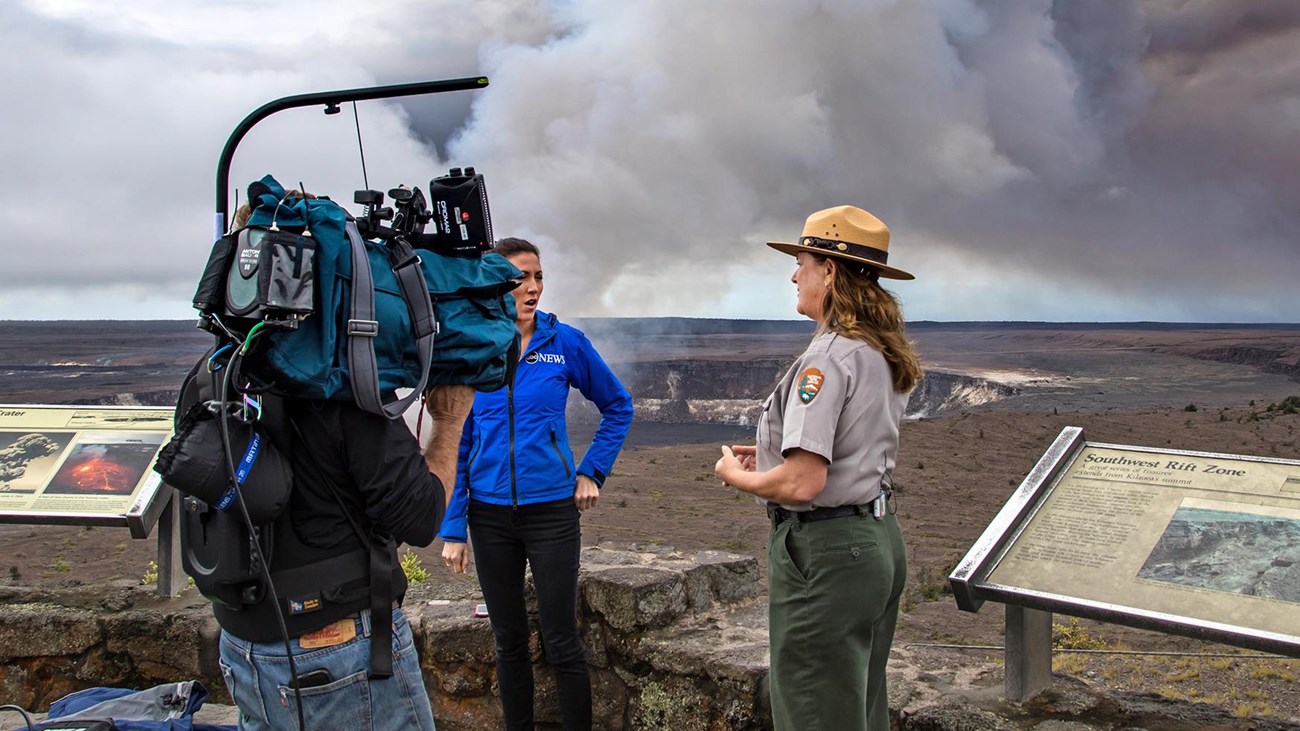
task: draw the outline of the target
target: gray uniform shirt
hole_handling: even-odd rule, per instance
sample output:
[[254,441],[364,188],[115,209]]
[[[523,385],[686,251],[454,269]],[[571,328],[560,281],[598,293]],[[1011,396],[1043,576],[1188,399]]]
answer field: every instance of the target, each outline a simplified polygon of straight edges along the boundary
[[797,447],[821,456],[829,462],[826,487],[810,503],[782,505],[787,509],[796,511],[867,503],[879,494],[883,477],[893,471],[898,447],[899,427],[910,394],[895,392],[889,368],[882,354],[869,344],[827,332],[816,336],[764,404],[757,431],[756,470],[767,471],[779,465],[788,451]]

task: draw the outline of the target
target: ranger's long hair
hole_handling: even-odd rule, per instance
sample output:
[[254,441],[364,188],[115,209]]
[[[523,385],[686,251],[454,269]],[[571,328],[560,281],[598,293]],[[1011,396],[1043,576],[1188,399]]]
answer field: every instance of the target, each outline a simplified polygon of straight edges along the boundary
[[836,258],[834,269],[835,273],[827,290],[822,305],[824,324],[818,329],[825,329],[845,337],[866,342],[882,353],[891,370],[894,390],[901,393],[910,391],[920,380],[923,373],[913,345],[905,336],[905,327],[900,304],[893,294],[881,287],[874,271],[868,266],[860,266]]

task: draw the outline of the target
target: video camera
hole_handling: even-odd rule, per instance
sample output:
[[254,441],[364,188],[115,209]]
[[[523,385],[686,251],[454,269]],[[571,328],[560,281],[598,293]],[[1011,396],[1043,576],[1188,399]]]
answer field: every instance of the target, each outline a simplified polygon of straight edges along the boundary
[[[248,333],[257,322],[276,329],[297,329],[302,321],[315,311],[313,258],[317,245],[307,231],[280,230],[274,224],[270,229],[252,228],[224,237],[217,242],[193,302],[203,314],[199,326],[219,334],[226,329],[209,316],[215,314],[240,331]],[[356,220],[358,232],[365,238],[405,243],[389,253],[394,256],[406,247],[429,250],[449,257],[478,258],[492,246],[493,236],[483,176],[472,167],[451,168],[448,174],[430,180],[428,199],[419,187],[400,186],[387,191],[393,206],[384,206],[385,194],[374,190],[355,191],[354,202],[363,206],[363,214]]]
[[[394,207],[384,207],[384,194],[374,190],[355,191],[354,202],[365,207],[362,216],[357,222],[360,233],[366,237],[387,240],[401,239],[413,248],[430,250],[444,255],[470,258],[479,256],[490,248],[493,240],[490,216],[483,178],[473,167],[451,168],[447,175],[432,179],[429,184],[429,201],[419,188],[398,187],[387,191]],[[424,231],[430,222],[434,225],[431,234]],[[391,225],[385,226],[383,221],[392,221]]]

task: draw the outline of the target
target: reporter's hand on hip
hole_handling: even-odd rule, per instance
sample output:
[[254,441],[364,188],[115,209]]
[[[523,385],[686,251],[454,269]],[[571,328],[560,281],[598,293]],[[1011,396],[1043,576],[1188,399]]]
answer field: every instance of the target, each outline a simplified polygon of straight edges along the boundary
[[574,498],[576,506],[581,512],[595,506],[599,499],[600,488],[593,479],[585,475],[579,475],[577,479]]
[[458,574],[465,573],[467,569],[469,560],[469,553],[468,544],[444,541],[444,545],[442,551],[442,556],[447,567],[454,574]]

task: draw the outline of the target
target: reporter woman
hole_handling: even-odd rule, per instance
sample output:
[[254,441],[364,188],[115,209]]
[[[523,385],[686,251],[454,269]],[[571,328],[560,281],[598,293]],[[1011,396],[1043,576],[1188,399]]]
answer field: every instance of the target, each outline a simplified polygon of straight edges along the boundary
[[[506,237],[493,248],[523,272],[520,285],[514,292],[522,354],[512,385],[497,392],[477,394],[462,434],[455,487],[441,531],[444,560],[455,574],[467,570],[466,525],[477,556],[478,574],[496,641],[497,677],[507,729],[533,729],[534,690],[524,589],[525,562],[532,568],[545,657],[555,673],[564,730],[591,728],[591,689],[585,654],[577,624],[577,587],[580,541],[579,513],[596,505],[601,488],[618,455],[634,416],[631,397],[582,332],[537,309],[544,285],[539,249],[527,240]],[[565,409],[570,388],[576,388],[601,411],[601,422],[580,464],[576,464],[566,434]]]
[[879,285],[879,278],[912,279],[912,275],[887,264],[890,230],[872,214],[849,205],[814,212],[807,220],[798,243],[769,243],[772,248],[796,256],[797,311],[817,322],[816,335],[768,399],[758,422],[756,447],[724,447],[714,472],[727,484],[755,495],[767,505],[771,521],[769,548],[769,628],[771,651],[770,689],[776,730],[888,731],[889,723],[885,673],[906,573],[905,548],[888,500],[898,446],[899,426],[911,390],[922,376],[916,353],[905,337],[899,302]]

